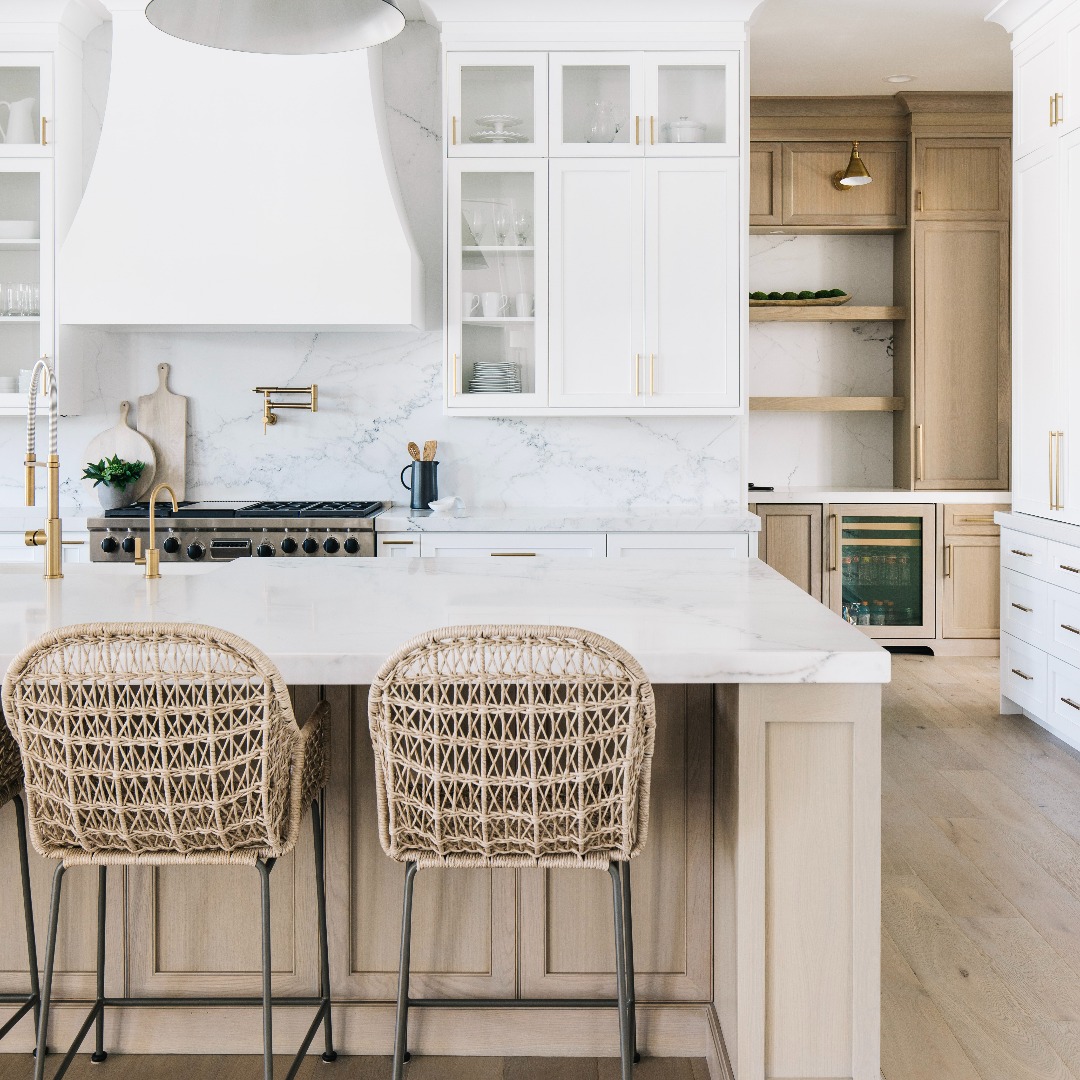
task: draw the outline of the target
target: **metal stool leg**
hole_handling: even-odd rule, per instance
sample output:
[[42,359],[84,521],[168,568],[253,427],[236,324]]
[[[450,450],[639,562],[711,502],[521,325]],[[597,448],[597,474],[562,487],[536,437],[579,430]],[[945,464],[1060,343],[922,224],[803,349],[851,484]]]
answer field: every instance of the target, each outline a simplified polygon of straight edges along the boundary
[[259,860],[256,863],[261,879],[262,941],[262,1000],[264,1056],[264,1080],[273,1080],[273,1042],[272,1019],[271,970],[270,892],[269,881],[274,859],[265,861]]
[[621,873],[618,864],[611,862],[608,869],[612,880],[614,916],[616,969],[620,1042],[621,1080],[631,1080],[632,1056],[630,1049],[625,966],[625,940],[623,910],[623,893]]
[[404,1065],[410,1058],[407,1049],[407,1031],[411,938],[413,888],[417,867],[415,862],[408,862],[406,866],[403,907],[395,1040],[392,1080],[401,1080]]
[[314,843],[319,930],[320,960],[320,995],[325,1009],[324,1018],[324,1030],[325,1048],[321,1057],[324,1062],[329,1063],[337,1060],[337,1054],[333,1046],[330,994],[330,981],[326,911],[324,865],[324,844],[320,800],[316,799],[312,804],[312,819]]
[[46,1051],[46,1042],[49,1014],[62,883],[65,870],[63,863],[59,863],[54,873],[51,899],[40,1016],[38,1028],[34,1080],[43,1080],[44,1075]]
[[104,1062],[108,1056],[103,1047],[104,1036],[105,954],[107,875],[107,865],[100,865],[98,869],[98,928],[96,982],[96,992],[98,1008],[96,1020],[95,1049],[90,1059],[94,1064]]
[[630,875],[630,862],[620,862],[620,873],[622,881],[622,889],[625,953],[625,967],[627,987],[627,1011],[629,1030],[629,1044],[633,1061],[636,1065],[641,1059],[636,1040],[636,997],[633,934],[632,905]]
[[14,799],[19,852],[27,953],[30,980],[35,1033],[40,1021],[41,1001],[32,896],[30,884],[27,837],[26,832],[25,812],[22,797],[17,795]]

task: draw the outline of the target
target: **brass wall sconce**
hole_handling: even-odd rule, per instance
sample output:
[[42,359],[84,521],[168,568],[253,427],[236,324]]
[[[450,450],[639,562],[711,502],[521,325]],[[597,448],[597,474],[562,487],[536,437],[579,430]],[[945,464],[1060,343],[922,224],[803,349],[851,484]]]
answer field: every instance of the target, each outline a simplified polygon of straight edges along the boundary
[[[277,410],[305,410],[314,413],[318,411],[318,387],[316,383],[307,387],[297,388],[269,387],[255,387],[254,392],[264,394],[263,427],[265,435],[268,426],[274,425],[278,422]],[[307,395],[307,401],[276,401],[272,395]]]
[[872,178],[859,154],[858,148],[859,142],[855,140],[852,144],[851,157],[845,170],[836,172],[832,178],[833,185],[837,190],[846,191],[854,187],[865,185],[872,182]]

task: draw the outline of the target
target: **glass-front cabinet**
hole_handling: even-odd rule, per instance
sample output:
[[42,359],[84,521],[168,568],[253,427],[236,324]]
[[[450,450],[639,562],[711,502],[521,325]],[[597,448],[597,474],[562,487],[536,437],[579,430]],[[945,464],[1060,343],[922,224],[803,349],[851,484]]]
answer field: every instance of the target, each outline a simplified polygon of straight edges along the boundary
[[447,151],[450,156],[475,157],[538,157],[547,154],[548,102],[548,57],[546,53],[507,52],[447,53]]
[[51,155],[51,122],[53,115],[53,80],[52,57],[49,53],[26,53],[0,52],[0,154],[0,158],[44,156]]
[[936,631],[935,604],[935,507],[931,505],[830,505],[827,527],[830,608],[872,637],[895,639],[935,638]]
[[530,408],[547,403],[547,163],[525,160],[453,162],[449,170],[448,265],[448,405],[506,410]]
[[551,133],[551,155],[556,156],[624,156],[642,152],[645,119],[644,54],[609,52],[552,53],[550,63],[551,99],[550,117]]
[[676,53],[647,53],[645,59],[646,105],[649,124],[647,153],[660,156],[700,156],[737,155],[739,151],[739,84],[738,55],[734,53],[701,52],[680,52]]

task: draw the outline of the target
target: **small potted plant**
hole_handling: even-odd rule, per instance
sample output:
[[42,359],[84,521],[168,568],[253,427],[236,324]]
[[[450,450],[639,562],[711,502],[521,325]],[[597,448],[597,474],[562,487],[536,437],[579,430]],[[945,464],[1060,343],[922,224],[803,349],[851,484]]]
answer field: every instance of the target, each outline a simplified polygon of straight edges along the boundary
[[127,505],[134,501],[131,490],[142,474],[146,466],[142,461],[130,462],[124,461],[114,454],[111,458],[103,458],[96,463],[87,463],[82,479],[93,480],[102,509],[107,510]]

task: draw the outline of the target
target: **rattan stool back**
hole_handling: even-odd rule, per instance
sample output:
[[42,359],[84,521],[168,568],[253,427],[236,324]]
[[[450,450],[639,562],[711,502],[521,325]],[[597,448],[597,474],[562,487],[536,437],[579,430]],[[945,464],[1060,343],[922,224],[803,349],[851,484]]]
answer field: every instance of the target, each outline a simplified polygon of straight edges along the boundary
[[421,866],[586,866],[606,869],[612,860],[624,861],[638,855],[646,839],[655,721],[654,693],[638,662],[617,644],[588,631],[563,626],[458,626],[424,633],[406,644],[383,664],[370,689],[369,720],[374,752],[381,843],[389,857]]

